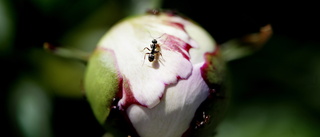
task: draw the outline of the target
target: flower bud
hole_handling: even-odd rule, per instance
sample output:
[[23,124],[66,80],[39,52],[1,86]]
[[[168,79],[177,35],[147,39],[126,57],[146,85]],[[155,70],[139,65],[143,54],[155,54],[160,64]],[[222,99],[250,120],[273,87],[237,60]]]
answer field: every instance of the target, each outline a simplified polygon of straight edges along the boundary
[[196,136],[213,136],[217,125],[223,116],[228,102],[226,92],[223,83],[223,68],[224,64],[221,59],[219,48],[213,38],[202,28],[190,19],[170,12],[153,12],[124,19],[109,30],[101,39],[98,43],[96,48],[89,60],[84,83],[87,98],[98,121],[107,128],[107,131],[112,133],[116,136],[166,137]]

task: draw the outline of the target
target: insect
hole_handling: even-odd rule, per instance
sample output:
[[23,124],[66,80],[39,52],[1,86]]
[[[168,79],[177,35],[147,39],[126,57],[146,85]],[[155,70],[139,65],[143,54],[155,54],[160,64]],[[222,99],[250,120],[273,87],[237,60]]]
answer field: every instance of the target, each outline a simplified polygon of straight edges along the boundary
[[162,56],[161,52],[160,51],[160,46],[155,38],[154,40],[153,38],[151,45],[150,43],[150,48],[152,49],[150,49],[147,47],[146,46],[143,50],[147,49],[148,50],[151,52],[147,53],[145,53],[144,58],[145,60],[145,56],[148,54],[148,58],[149,62],[153,62],[155,59],[155,55],[160,54]]
[[206,115],[206,114],[204,111],[202,114],[202,120],[200,121],[196,121],[196,124],[195,129],[197,129],[203,126],[208,123],[209,123],[210,117],[210,115]]

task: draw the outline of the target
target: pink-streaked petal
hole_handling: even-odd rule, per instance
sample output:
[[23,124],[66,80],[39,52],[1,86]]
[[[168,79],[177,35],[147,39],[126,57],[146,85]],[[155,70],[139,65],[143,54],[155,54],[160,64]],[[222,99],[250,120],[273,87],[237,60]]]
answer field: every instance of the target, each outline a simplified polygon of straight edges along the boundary
[[[165,136],[176,137],[180,137],[188,129],[194,115],[199,105],[210,95],[208,87],[202,79],[200,67],[203,65],[200,63],[195,65],[191,76],[186,80],[180,80],[177,84],[171,85],[166,88],[166,92],[164,96],[162,101],[155,107],[151,109],[146,108],[138,105],[134,105],[130,106],[127,110],[127,114],[139,135],[142,136],[163,137]],[[183,109],[180,107],[183,106]]]

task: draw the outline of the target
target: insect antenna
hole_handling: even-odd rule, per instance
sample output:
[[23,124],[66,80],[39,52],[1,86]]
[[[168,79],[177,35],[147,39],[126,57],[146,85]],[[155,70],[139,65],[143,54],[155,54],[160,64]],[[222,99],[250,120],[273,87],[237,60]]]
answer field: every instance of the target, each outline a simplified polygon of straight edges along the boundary
[[160,36],[156,38],[153,37],[149,30],[147,30],[149,34],[149,36],[153,39],[158,39],[160,38],[165,34],[167,33],[164,33]]

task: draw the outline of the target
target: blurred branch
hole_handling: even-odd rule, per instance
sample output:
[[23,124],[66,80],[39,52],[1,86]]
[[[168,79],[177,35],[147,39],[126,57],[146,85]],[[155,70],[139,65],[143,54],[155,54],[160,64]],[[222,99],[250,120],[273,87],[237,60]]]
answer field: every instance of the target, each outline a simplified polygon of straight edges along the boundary
[[233,60],[238,59],[251,54],[262,48],[264,44],[268,41],[272,34],[273,33],[272,28],[270,24],[267,25],[262,27],[261,27],[259,32],[246,35],[240,38],[230,40],[226,42],[221,45],[222,49],[223,55],[226,61],[230,61]]
[[44,48],[45,50],[50,52],[58,56],[59,56],[72,59],[78,60],[82,62],[87,63],[88,60],[90,56],[90,54],[86,52],[78,50],[73,49],[69,49],[61,47],[54,46],[53,44],[46,42],[44,44]]

